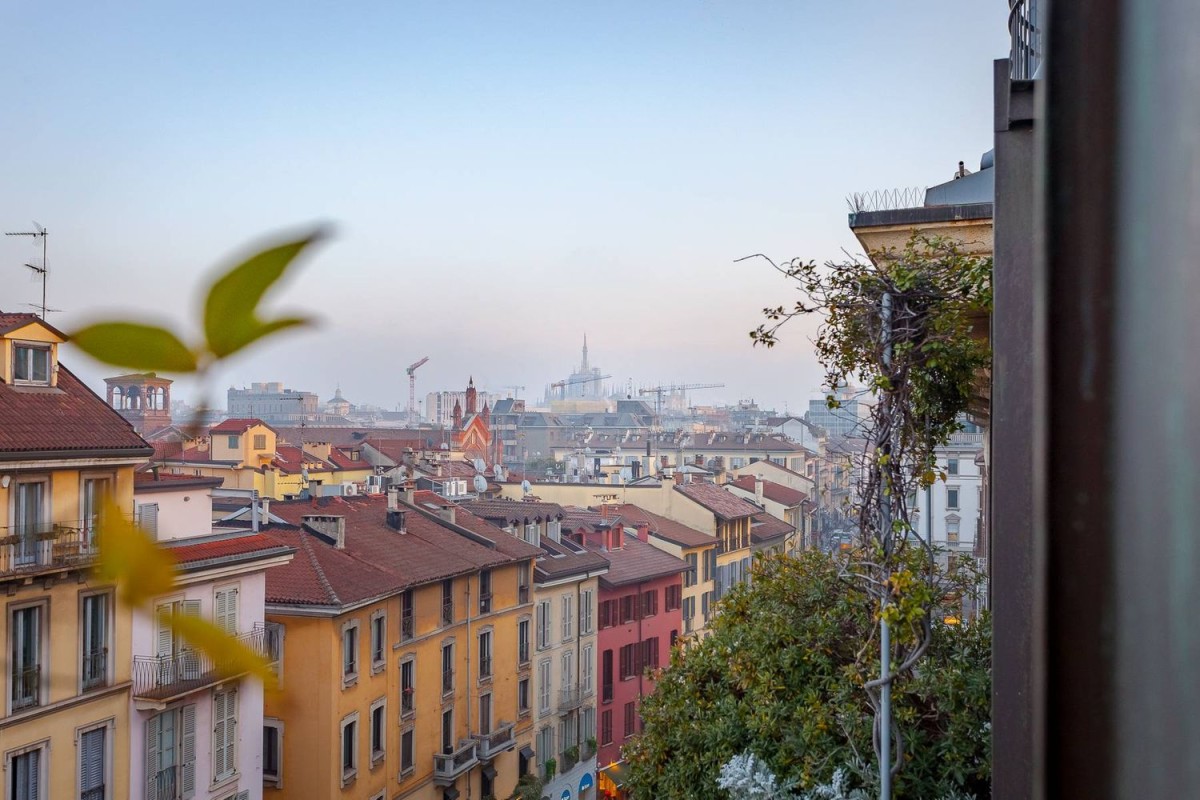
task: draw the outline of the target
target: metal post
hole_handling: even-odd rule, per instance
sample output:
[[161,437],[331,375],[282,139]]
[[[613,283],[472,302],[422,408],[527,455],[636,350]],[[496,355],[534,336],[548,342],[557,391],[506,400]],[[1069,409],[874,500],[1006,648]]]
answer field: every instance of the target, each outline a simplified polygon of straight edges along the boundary
[[[879,744],[880,800],[891,800],[891,707],[890,664],[892,652],[889,625],[884,615],[889,605],[889,594],[885,594],[881,609],[880,634],[880,679]],[[891,519],[890,486],[881,486],[881,533],[884,555],[884,591],[890,593],[890,571],[888,561],[891,549]],[[882,319],[881,334],[884,338],[883,365],[887,370],[891,364],[892,297],[886,292],[882,299]],[[887,413],[891,414],[891,398],[885,392],[881,400]],[[892,430],[889,424],[887,448],[889,453]]]

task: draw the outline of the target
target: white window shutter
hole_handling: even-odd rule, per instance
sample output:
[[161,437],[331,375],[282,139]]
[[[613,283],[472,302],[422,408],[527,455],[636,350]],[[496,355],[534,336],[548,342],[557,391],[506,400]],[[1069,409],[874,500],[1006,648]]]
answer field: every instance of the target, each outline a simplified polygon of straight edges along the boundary
[[196,713],[196,704],[189,704],[182,707],[181,711],[182,721],[182,730],[180,756],[180,785],[182,797],[186,800],[194,795],[195,789],[196,735],[195,731]]
[[236,688],[227,693],[226,710],[226,726],[225,743],[226,749],[225,762],[227,775],[237,771],[237,735],[238,693]]
[[159,800],[157,777],[159,758],[158,748],[161,731],[161,715],[155,715],[147,720],[145,727],[146,750],[145,757],[146,789],[146,800]]
[[157,628],[156,645],[156,654],[159,658],[172,656],[174,639],[171,626],[172,604],[163,604],[156,607],[155,615]]
[[144,531],[153,536],[157,536],[158,503],[150,503],[148,504],[140,504],[137,508],[137,525]]
[[213,774],[215,779],[219,779],[225,774],[225,733],[226,693],[218,691],[213,694],[212,712],[213,720],[212,754],[213,764]]

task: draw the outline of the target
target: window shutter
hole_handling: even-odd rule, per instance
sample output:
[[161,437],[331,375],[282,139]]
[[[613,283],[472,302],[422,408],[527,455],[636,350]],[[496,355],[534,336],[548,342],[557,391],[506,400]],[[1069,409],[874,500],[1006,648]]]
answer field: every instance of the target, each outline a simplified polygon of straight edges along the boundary
[[143,530],[153,536],[157,537],[157,532],[158,504],[154,503],[137,505],[137,525]]
[[223,692],[215,692],[213,696],[213,738],[212,742],[213,764],[213,773],[215,778],[221,778],[226,772],[225,762],[226,758],[226,738],[227,694]]
[[218,590],[215,595],[215,618],[216,624],[229,634],[236,634],[238,627],[238,587],[230,587],[225,589]]
[[101,728],[84,733],[81,738],[80,745],[80,787],[81,791],[101,788],[104,783],[104,767],[105,729]]
[[196,704],[189,704],[182,707],[181,711],[182,723],[181,748],[180,785],[182,796],[185,800],[193,796],[195,791],[196,736],[195,732]]
[[227,773],[237,772],[237,755],[238,693],[236,688],[228,693],[226,704],[226,751],[225,760]]
[[161,658],[171,656],[173,648],[173,635],[170,623],[172,604],[164,604],[156,607],[155,613],[157,626],[156,647],[156,655]]
[[159,800],[157,778],[159,756],[158,747],[161,730],[161,715],[156,715],[147,720],[145,727],[146,750],[145,757],[146,789],[146,800]]

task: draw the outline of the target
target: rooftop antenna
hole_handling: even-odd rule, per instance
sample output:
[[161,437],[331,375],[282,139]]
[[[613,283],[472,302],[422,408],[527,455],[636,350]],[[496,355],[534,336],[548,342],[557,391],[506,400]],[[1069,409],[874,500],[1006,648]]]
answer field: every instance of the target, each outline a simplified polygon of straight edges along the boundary
[[41,276],[43,287],[41,309],[41,318],[44,322],[47,314],[46,301],[46,287],[48,268],[46,243],[48,231],[36,221],[32,221],[35,231],[5,232],[5,236],[27,236],[32,238],[35,245],[40,237],[43,253],[41,266],[28,263],[24,265],[35,273]]

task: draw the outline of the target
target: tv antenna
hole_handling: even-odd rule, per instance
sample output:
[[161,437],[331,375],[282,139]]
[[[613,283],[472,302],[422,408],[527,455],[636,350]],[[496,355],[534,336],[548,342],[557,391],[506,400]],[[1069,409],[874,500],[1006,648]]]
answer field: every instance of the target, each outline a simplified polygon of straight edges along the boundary
[[41,318],[44,322],[47,314],[46,299],[46,289],[48,268],[47,253],[47,242],[48,230],[33,220],[34,231],[5,232],[5,236],[24,236],[31,237],[35,246],[40,238],[43,252],[43,257],[40,265],[29,263],[23,265],[32,270],[35,274],[40,275],[43,285],[41,309]]

